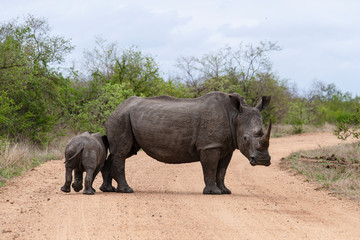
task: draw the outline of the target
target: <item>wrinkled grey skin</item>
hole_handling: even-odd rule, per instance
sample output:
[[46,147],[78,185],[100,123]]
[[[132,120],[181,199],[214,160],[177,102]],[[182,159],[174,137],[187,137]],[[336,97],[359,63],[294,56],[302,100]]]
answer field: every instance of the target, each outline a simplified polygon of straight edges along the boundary
[[148,98],[131,97],[118,106],[108,119],[106,123],[107,136],[110,146],[110,155],[102,171],[104,181],[100,189],[104,191],[112,191],[111,176],[119,183],[115,191],[120,192],[130,193],[134,190],[128,186],[125,176],[125,159],[135,154],[141,148],[150,156],[161,162],[175,164],[201,161],[205,183],[204,194],[230,194],[231,192],[224,184],[226,171],[234,150],[239,149],[249,160],[251,165],[270,165],[270,157],[268,150],[271,125],[269,125],[268,132],[264,135],[262,117],[260,111],[268,106],[271,97],[263,97],[256,107],[251,107],[247,105],[243,97],[238,94],[227,94],[219,92],[213,92],[196,99],[178,99],[167,96]]
[[99,133],[93,133],[85,132],[80,135],[73,137],[69,142],[66,147],[65,152],[65,169],[66,167],[65,184],[60,188],[64,192],[70,192],[70,185],[72,181],[72,171],[74,170],[75,179],[72,185],[73,189],[77,192],[83,188],[83,172],[86,171],[85,182],[85,188],[83,192],[85,194],[94,194],[95,190],[92,186],[92,184],[96,176],[104,164],[107,156],[108,144],[107,137],[103,136]]

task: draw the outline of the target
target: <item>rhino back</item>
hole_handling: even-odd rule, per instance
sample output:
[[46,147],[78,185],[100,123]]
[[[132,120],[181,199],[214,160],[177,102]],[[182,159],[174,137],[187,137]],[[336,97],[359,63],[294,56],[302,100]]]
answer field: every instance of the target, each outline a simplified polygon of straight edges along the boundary
[[132,133],[138,145],[150,156],[160,161],[168,163],[184,163],[188,162],[199,161],[199,152],[204,149],[217,147],[224,149],[224,152],[233,151],[231,129],[229,125],[229,116],[225,94],[210,94],[196,99],[177,99],[165,96],[150,98],[133,98],[118,109],[120,111],[114,115],[124,114],[128,114],[131,124]]
[[73,167],[76,167],[80,162],[87,161],[87,157],[90,153],[94,158],[90,160],[95,162],[96,165],[101,164],[101,162],[105,161],[106,156],[106,152],[104,147],[95,137],[91,135],[87,132],[83,133],[83,134],[76,136],[71,139],[66,147],[65,154],[66,160],[75,157],[72,162]]

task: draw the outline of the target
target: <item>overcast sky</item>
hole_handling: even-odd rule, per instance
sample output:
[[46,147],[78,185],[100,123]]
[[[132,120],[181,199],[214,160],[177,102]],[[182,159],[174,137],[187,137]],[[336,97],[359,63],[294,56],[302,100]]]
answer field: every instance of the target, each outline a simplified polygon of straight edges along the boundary
[[283,50],[271,54],[270,58],[273,63],[273,70],[280,78],[295,82],[300,89],[307,89],[316,80],[334,84],[343,91],[347,91],[360,96],[360,0],[253,0],[249,1],[237,0],[162,0],[117,0],[63,0],[59,1],[43,0],[0,0],[0,22],[5,23],[17,17],[21,18],[29,14],[47,19],[53,34],[71,38],[72,44],[77,46],[70,58],[81,61],[83,49],[92,49],[95,45],[95,36],[100,36],[110,42],[117,42],[121,48],[128,48],[135,45],[145,53],[151,54],[160,65],[160,69],[165,73],[174,71],[177,58],[181,56],[200,56],[228,45],[235,48],[241,43],[257,45],[261,41],[277,42]]

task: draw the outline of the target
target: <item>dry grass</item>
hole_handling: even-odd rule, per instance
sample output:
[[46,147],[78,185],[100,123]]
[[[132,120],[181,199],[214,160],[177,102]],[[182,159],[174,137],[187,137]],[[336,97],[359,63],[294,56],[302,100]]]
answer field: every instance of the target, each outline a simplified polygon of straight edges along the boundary
[[56,159],[64,159],[64,150],[66,145],[70,138],[69,136],[65,137],[59,137],[54,140],[47,146],[42,148],[36,145],[32,144],[28,141],[23,141],[15,143],[5,139],[0,139],[0,186],[4,185],[6,181],[14,177],[19,175],[23,172],[36,166],[46,161]]
[[[295,133],[294,132],[294,128],[292,125],[288,124],[276,124],[272,127],[272,131],[271,133],[272,137],[282,137],[297,134]],[[336,127],[330,124],[326,123],[322,126],[304,125],[302,127],[302,133],[317,132],[333,132],[335,128]]]
[[334,147],[320,148],[316,150],[308,151],[303,151],[295,153],[286,158],[282,159],[281,166],[306,176],[306,181],[313,181],[319,183],[319,189],[327,189],[333,194],[344,196],[355,200],[360,201],[360,147],[359,143],[353,143],[351,144],[342,144]]

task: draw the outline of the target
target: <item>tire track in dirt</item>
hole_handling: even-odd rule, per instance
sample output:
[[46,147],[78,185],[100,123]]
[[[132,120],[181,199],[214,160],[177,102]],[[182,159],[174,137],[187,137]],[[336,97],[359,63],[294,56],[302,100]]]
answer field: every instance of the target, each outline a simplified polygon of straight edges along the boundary
[[[94,197],[73,192],[66,194],[60,191],[64,178],[65,171],[63,161],[50,161],[12,181],[0,189],[0,239],[360,239],[360,207],[359,203],[347,200],[340,200],[330,195],[325,191],[315,191],[316,186],[303,180],[304,178],[281,171],[279,165],[280,159],[294,151],[333,145],[340,143],[331,133],[316,133],[299,135],[271,140],[270,149],[273,164],[269,167],[252,167],[240,153],[236,151],[230,164],[225,182],[232,191],[232,195],[210,196],[202,194],[204,184],[200,163],[169,165],[158,162],[141,153],[127,160],[127,180],[136,192],[132,194],[102,193],[98,189]],[[94,182],[94,186],[97,190],[101,183],[100,174]]]

